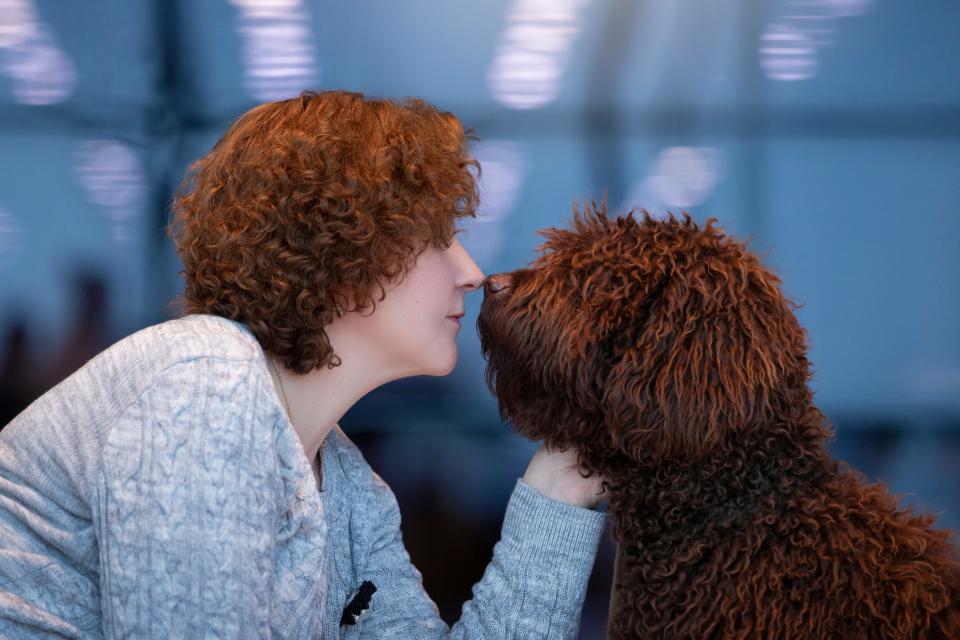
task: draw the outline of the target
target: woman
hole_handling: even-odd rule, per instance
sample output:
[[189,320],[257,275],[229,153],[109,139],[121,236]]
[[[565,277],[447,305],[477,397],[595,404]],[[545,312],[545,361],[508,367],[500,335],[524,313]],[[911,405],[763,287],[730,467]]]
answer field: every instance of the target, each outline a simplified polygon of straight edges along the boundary
[[581,478],[573,452],[537,451],[512,493],[490,565],[452,630],[444,625],[404,547],[396,498],[336,423],[355,401],[384,383],[409,375],[447,375],[456,363],[456,341],[466,293],[481,287],[485,277],[456,238],[456,219],[475,214],[478,194],[466,143],[472,138],[455,117],[416,99],[400,104],[344,92],[305,92],[298,98],[260,105],[239,118],[206,156],[192,164],[174,198],[171,231],[184,265],[186,315],[136,332],[113,345],[32,404],[0,433],[0,637],[155,638],[567,638],[575,630],[606,514],[592,510],[600,497],[600,477]]

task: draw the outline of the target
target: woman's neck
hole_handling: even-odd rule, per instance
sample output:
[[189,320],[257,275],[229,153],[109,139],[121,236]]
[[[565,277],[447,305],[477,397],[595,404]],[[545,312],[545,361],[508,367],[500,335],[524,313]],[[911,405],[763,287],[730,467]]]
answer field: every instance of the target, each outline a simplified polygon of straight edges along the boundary
[[361,398],[374,389],[392,380],[404,377],[407,373],[383,361],[383,355],[372,350],[365,328],[359,323],[351,324],[352,314],[348,315],[327,326],[326,330],[334,351],[342,362],[334,368],[321,367],[304,374],[299,374],[285,367],[278,359],[276,368],[269,366],[278,397],[286,396],[288,416],[312,465],[317,465],[316,458],[321,445],[346,412]]

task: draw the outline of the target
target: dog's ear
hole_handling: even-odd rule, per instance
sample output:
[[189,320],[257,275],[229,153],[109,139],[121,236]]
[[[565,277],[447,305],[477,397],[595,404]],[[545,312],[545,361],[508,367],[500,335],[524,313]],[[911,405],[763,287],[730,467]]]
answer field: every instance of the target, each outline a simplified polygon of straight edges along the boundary
[[739,243],[722,237],[710,218],[702,231],[687,221],[687,235],[665,235],[678,250],[662,258],[659,267],[646,266],[648,277],[637,282],[634,297],[620,311],[623,320],[605,342],[610,364],[604,383],[602,402],[606,426],[614,446],[634,460],[660,462],[669,459],[695,461],[733,432],[745,430],[773,417],[775,404],[785,403],[782,394],[807,394],[806,382],[811,376],[806,358],[805,335],[777,285],[781,281]]

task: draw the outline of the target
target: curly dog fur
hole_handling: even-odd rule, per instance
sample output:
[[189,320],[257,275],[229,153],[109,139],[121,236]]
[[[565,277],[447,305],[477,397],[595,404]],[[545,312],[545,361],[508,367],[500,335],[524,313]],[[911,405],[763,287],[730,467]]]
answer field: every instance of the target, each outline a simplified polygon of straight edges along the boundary
[[550,448],[576,447],[583,468],[604,474],[619,552],[609,638],[960,638],[960,563],[949,532],[933,529],[933,517],[903,510],[885,488],[830,457],[825,446],[834,429],[813,403],[806,338],[775,276],[741,243],[725,235],[712,217],[701,228],[687,215],[657,220],[647,214],[608,219],[605,204],[590,203],[581,214],[575,205],[572,228],[540,231],[547,241],[530,267],[490,277],[477,326],[487,364],[487,383],[498,399],[501,416],[531,441],[545,439]]

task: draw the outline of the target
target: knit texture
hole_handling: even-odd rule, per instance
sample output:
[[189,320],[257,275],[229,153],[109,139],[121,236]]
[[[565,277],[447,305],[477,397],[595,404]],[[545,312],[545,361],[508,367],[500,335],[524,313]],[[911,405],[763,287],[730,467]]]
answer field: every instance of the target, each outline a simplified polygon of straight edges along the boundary
[[[403,545],[396,497],[338,425],[333,427],[323,451],[324,492],[318,493],[310,463],[275,391],[260,344],[244,324],[215,316],[197,314],[153,325],[120,340],[31,404],[0,432],[0,638],[395,638],[407,640],[443,638],[576,638],[587,583],[608,514],[553,501],[518,479],[508,502],[501,533],[488,566],[453,628],[446,626]],[[354,626],[338,626],[342,610],[365,579],[377,585],[369,606]]]

